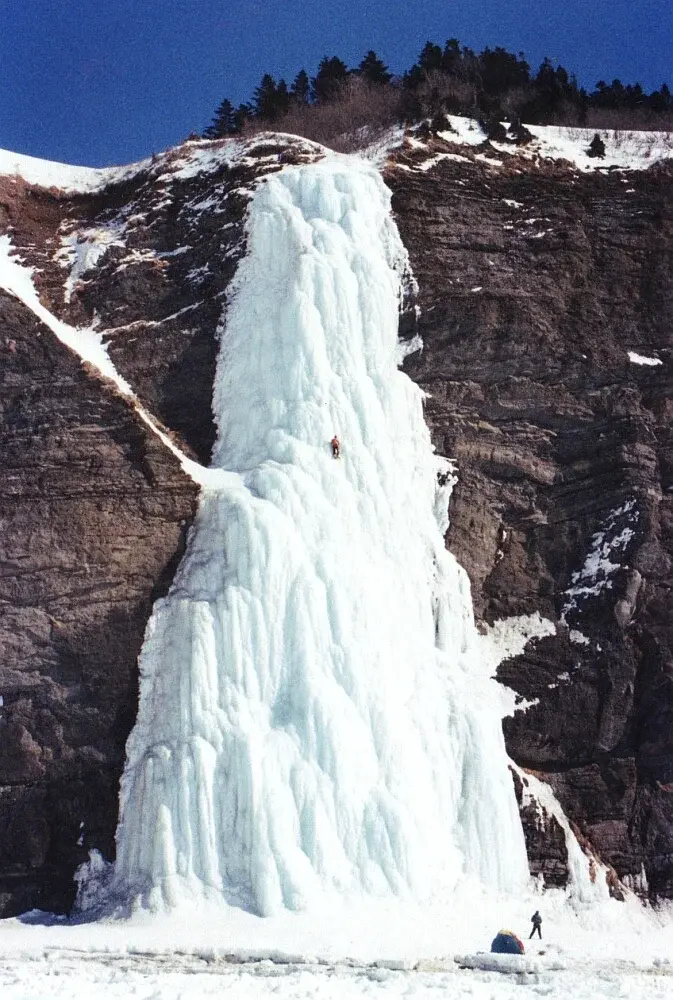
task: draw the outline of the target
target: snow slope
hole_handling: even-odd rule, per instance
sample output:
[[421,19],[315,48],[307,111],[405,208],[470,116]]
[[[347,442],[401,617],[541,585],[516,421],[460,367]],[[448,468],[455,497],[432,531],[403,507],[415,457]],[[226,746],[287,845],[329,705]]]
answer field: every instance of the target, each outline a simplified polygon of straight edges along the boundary
[[[521,156],[528,159],[536,158],[556,160],[566,160],[579,169],[586,172],[611,168],[627,170],[644,170],[661,161],[673,158],[673,134],[661,131],[635,131],[607,129],[593,129],[564,126],[536,126],[527,124],[526,128],[532,133],[533,141],[520,147],[505,143],[491,142],[492,146],[503,154]],[[450,131],[439,132],[442,139],[455,144],[467,146],[479,146],[484,142],[485,136],[477,121],[454,115],[447,115]],[[590,143],[597,131],[605,145],[605,157],[594,158],[587,155]],[[492,159],[486,161],[497,167],[500,162]]]
[[98,168],[69,165],[0,149],[0,174],[22,179],[26,183],[47,188],[53,187],[70,194],[82,194],[98,192],[114,184],[128,181],[144,171],[151,170],[156,174],[169,173],[180,179],[216,169],[229,159],[240,147],[234,140],[227,142],[193,143],[188,142],[181,145],[179,157],[173,156],[171,150],[129,165]]
[[70,165],[17,153],[7,150],[0,150],[0,174],[18,177],[30,184],[46,187],[54,187],[69,193],[88,193],[97,191],[111,184],[127,180],[152,163],[149,158],[138,163],[122,167],[94,168]]
[[[466,575],[445,548],[435,513],[439,471],[422,414],[421,392],[396,367],[398,311],[405,254],[390,214],[390,194],[373,168],[360,161],[334,158],[276,174],[258,187],[249,218],[249,254],[241,264],[222,339],[214,401],[219,433],[213,464],[240,476],[244,489],[205,489],[187,553],[168,597],[156,604],[140,660],[141,686],[138,720],[127,745],[114,891],[125,900],[138,895],[152,906],[177,903],[187,895],[215,896],[259,914],[320,907],[328,895],[447,899],[463,875],[473,876],[499,890],[520,888],[527,880],[525,849],[503,743],[497,687],[481,670]],[[332,460],[328,442],[336,430],[344,441],[341,461]]]

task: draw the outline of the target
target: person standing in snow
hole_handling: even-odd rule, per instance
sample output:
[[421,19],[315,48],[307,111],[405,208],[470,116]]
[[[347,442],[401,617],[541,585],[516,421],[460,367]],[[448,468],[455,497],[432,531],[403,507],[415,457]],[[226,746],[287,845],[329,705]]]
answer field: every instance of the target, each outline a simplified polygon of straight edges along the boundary
[[332,454],[335,459],[340,458],[340,443],[337,435],[335,434],[332,439],[330,443],[332,448]]
[[536,911],[531,919],[533,926],[529,939],[533,937],[537,930],[538,937],[541,939],[541,927],[542,919],[539,911]]

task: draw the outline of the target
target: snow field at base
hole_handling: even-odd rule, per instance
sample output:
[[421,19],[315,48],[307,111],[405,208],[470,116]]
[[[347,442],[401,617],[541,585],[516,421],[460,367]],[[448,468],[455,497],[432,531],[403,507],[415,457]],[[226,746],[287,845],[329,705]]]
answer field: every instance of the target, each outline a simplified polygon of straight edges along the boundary
[[[467,577],[446,549],[434,515],[438,467],[423,418],[421,392],[396,366],[400,287],[406,256],[390,214],[390,194],[374,169],[360,161],[335,156],[318,164],[285,170],[259,185],[249,213],[249,253],[239,268],[222,338],[214,398],[218,436],[213,465],[240,477],[237,489],[205,489],[188,549],[169,596],[155,605],[140,660],[141,685],[138,720],[127,745],[114,889],[117,899],[138,896],[148,905],[176,904],[187,894],[214,896],[261,914],[322,907],[329,895],[448,899],[463,875],[472,875],[498,890],[519,890],[527,880],[525,849],[505,753],[496,686],[481,670]],[[334,462],[328,443],[336,430],[342,441],[342,458]]]
[[[278,918],[261,919],[238,911],[199,910],[162,916],[138,914],[130,921],[101,922],[87,925],[26,925],[15,919],[0,923],[0,987],[4,1000],[82,1000],[132,997],[147,1000],[193,1000],[212,996],[330,1000],[353,997],[464,998],[499,1000],[543,996],[558,1000],[598,1000],[615,997],[648,1000],[673,996],[673,937],[669,912],[656,915],[643,911],[634,900],[570,907],[563,893],[524,894],[516,900],[490,897],[478,890],[457,898],[453,909],[404,906],[324,911],[321,915],[286,913]],[[500,927],[511,927],[527,939],[533,910],[543,913],[543,942],[526,942],[526,955],[515,963],[500,955],[494,972],[489,942]],[[461,970],[466,959],[476,970]],[[26,919],[41,920],[37,913]]]

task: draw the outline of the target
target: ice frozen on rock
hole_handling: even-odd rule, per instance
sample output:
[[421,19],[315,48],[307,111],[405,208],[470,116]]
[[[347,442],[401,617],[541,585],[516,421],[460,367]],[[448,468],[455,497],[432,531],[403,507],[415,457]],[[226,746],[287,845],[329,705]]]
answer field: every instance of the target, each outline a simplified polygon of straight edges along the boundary
[[[400,291],[406,255],[390,213],[390,193],[372,166],[349,158],[334,157],[269,176],[256,190],[249,214],[249,253],[241,262],[223,329],[214,398],[218,435],[212,465],[231,474],[237,488],[205,487],[187,551],[168,597],[156,603],[140,660],[140,705],[123,775],[114,892],[120,897],[166,906],[194,892],[264,915],[287,909],[312,909],[329,895],[446,900],[463,876],[473,876],[499,891],[521,889],[528,876],[524,843],[504,747],[496,685],[481,669],[467,577],[445,547],[435,514],[437,489],[446,491],[449,475],[433,454],[419,390],[396,366]],[[328,444],[336,430],[342,442],[342,458],[334,462]]]

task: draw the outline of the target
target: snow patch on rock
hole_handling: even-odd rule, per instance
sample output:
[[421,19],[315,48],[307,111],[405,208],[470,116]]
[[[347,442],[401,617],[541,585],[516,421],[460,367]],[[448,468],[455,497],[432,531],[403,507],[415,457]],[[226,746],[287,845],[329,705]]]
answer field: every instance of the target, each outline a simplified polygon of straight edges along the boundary
[[[508,659],[521,654],[529,643],[556,633],[556,627],[552,621],[541,616],[539,611],[528,615],[515,616],[497,620],[491,625],[485,623],[480,626],[481,632],[478,637],[478,643],[482,668],[488,676],[495,677],[498,665]],[[515,711],[523,711],[538,703],[539,698],[528,702],[507,686],[499,684],[502,717],[513,715]]]
[[633,351],[628,351],[628,357],[630,362],[634,364],[646,366],[656,366],[664,364],[661,359],[654,357],[641,355]]
[[74,288],[83,275],[94,268],[110,247],[125,247],[126,223],[119,218],[108,223],[102,223],[97,226],[75,231],[61,236],[61,249],[55,253],[54,259],[69,272],[64,285],[64,298],[66,303],[70,302]]
[[587,598],[600,595],[604,590],[613,588],[613,575],[621,568],[622,563],[613,561],[620,553],[624,554],[634,534],[640,516],[636,506],[636,500],[632,499],[612,511],[608,516],[602,529],[596,532],[592,537],[590,549],[581,570],[572,574],[571,585],[566,591],[566,600],[563,606],[561,621],[565,623],[568,614],[578,609],[582,601]]

